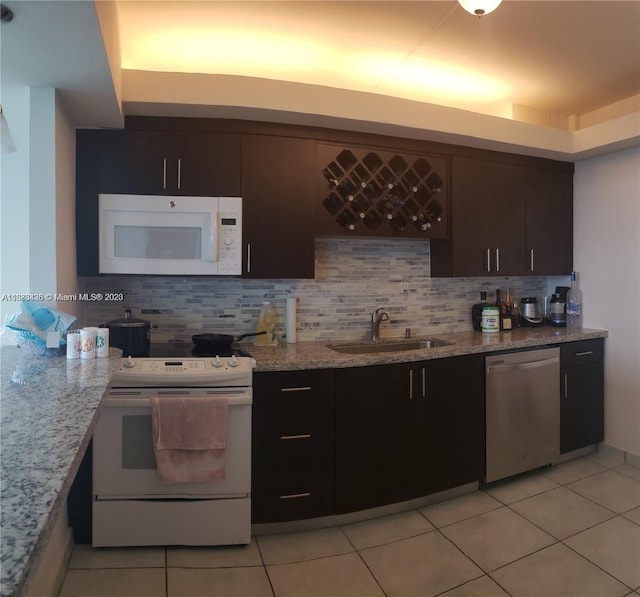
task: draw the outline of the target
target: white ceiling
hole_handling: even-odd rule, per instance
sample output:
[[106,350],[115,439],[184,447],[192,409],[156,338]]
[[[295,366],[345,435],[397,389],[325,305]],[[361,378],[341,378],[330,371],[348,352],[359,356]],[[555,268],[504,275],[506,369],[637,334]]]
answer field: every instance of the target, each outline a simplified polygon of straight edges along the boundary
[[[456,1],[291,1],[222,2],[177,0],[108,0],[115,23],[99,20],[92,0],[2,1],[16,13],[13,22],[1,24],[2,83],[57,87],[78,126],[122,126],[122,112],[207,115],[195,108],[217,103],[222,81],[267,81],[276,94],[288,94],[280,103],[282,114],[274,118],[288,119],[286,114],[304,110],[304,93],[327,97],[325,115],[342,111],[330,105],[337,98],[362,99],[362,121],[383,122],[372,107],[384,97],[413,102],[388,106],[446,106],[465,110],[454,112],[462,123],[473,114],[500,116],[493,128],[500,129],[505,121],[521,120],[556,128],[579,127],[581,120],[600,113],[613,117],[640,111],[640,0],[583,1],[507,0],[493,13],[480,19],[465,12]],[[207,91],[201,97],[183,98],[192,81]],[[251,97],[251,106],[261,106],[260,90]],[[110,38],[120,50],[107,56]],[[142,88],[145,101],[138,100]]]
[[211,2],[194,1],[162,2],[119,0],[121,52],[123,69],[238,75],[296,82],[386,95],[510,117],[504,110],[514,104],[561,116],[589,112],[640,93],[640,3],[632,1],[505,1],[495,12],[480,19],[469,14],[455,1]]

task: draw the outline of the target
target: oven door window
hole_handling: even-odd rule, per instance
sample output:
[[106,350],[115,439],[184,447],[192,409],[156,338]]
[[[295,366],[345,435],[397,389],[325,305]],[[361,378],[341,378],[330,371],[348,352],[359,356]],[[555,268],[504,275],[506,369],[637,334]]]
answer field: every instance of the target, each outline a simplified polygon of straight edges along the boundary
[[156,461],[153,448],[151,416],[145,415],[123,415],[122,420],[122,467],[124,470],[143,469],[156,469]]

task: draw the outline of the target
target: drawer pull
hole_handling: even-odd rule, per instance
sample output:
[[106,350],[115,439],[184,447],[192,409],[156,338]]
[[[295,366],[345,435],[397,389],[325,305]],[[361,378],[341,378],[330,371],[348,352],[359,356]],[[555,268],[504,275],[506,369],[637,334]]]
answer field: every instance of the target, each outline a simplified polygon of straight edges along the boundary
[[291,387],[281,388],[282,393],[283,392],[293,392],[308,391],[312,390],[312,386],[303,386],[299,387]]
[[564,377],[564,397],[567,398],[568,398],[568,376],[565,372]]
[[290,440],[305,439],[309,439],[311,438],[311,434],[299,434],[297,435],[284,435],[280,436],[281,441],[282,440]]
[[593,351],[584,351],[582,352],[578,352],[574,353],[576,357],[577,356],[583,356],[592,355],[593,353]]
[[301,493],[289,494],[281,495],[279,496],[281,500],[294,499],[309,497],[311,496],[311,492],[303,492]]

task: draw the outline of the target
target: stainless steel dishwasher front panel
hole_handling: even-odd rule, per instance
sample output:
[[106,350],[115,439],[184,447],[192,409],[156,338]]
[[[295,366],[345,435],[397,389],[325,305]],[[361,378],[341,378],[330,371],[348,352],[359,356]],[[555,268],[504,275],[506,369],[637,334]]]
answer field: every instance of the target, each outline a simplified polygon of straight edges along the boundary
[[491,482],[556,462],[559,456],[560,430],[560,386],[559,347],[490,356],[486,358],[486,482]]

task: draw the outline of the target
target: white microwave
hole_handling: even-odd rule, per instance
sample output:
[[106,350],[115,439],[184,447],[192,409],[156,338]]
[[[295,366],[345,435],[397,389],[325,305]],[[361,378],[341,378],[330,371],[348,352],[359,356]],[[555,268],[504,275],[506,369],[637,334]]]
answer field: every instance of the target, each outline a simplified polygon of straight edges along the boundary
[[242,197],[200,197],[99,194],[99,272],[117,274],[194,275],[240,275],[242,259]]

